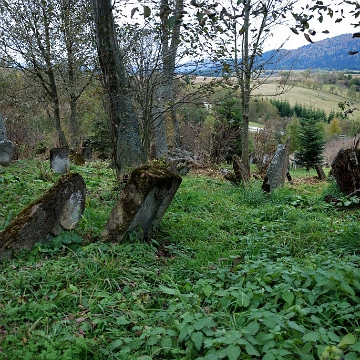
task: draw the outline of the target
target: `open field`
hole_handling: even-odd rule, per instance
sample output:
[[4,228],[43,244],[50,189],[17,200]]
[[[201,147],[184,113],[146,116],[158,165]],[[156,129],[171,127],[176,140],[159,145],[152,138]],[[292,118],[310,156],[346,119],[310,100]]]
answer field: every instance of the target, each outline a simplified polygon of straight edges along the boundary
[[[344,96],[333,94],[328,91],[329,86],[325,85],[323,90],[315,90],[311,88],[303,87],[299,85],[286,87],[286,91],[282,94],[279,94],[280,91],[278,85],[278,81],[268,82],[261,85],[253,91],[252,95],[257,97],[266,98],[275,98],[289,101],[290,105],[293,106],[297,103],[297,104],[317,109],[323,110],[328,114],[332,111],[337,112],[341,110],[338,106],[339,102],[349,101],[349,98],[346,97],[347,89],[342,90]],[[208,77],[197,76],[194,82],[196,85],[209,83],[214,78]],[[351,100],[352,103],[356,104],[360,104],[360,102]]]
[[277,83],[265,83],[253,92],[253,94],[264,98],[268,97],[269,98],[275,95],[277,99],[281,99],[286,100],[293,106],[297,103],[297,104],[306,106],[317,109],[324,110],[328,114],[332,111],[336,112],[340,111],[338,104],[340,102],[348,101],[349,99],[345,97],[333,94],[329,92],[316,90],[310,88],[306,88],[299,86],[290,87],[288,91],[283,94],[277,95],[279,91]]

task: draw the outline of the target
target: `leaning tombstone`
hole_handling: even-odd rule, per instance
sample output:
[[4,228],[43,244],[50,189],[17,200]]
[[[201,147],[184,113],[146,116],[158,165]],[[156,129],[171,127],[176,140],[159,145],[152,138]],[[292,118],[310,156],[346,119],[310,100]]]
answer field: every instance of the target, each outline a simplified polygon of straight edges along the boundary
[[70,149],[67,147],[63,147],[59,148],[54,148],[50,150],[50,167],[56,172],[60,172],[58,173],[65,174],[70,168],[70,161],[69,157],[70,153]]
[[119,200],[113,209],[101,237],[103,241],[115,242],[119,242],[123,241],[126,235],[131,232],[135,232],[138,239],[142,239],[150,235],[154,227],[160,223],[162,217],[166,211],[182,181],[180,176],[172,172],[164,166],[158,165],[144,165],[135,169],[132,173],[129,180],[122,192]]
[[352,193],[358,189],[360,189],[360,149],[357,149],[355,145],[355,148],[345,149],[341,149],[333,160],[330,173],[335,179],[339,188],[344,194],[348,194]]
[[35,243],[46,243],[58,235],[64,230],[69,230],[74,228],[80,220],[85,208],[85,201],[86,185],[81,175],[74,173],[68,173],[60,178],[56,184],[41,197],[29,205],[18,214],[15,218],[0,234],[0,260],[10,258],[13,251],[30,250]]
[[289,164],[290,144],[290,138],[286,142],[285,147],[283,144],[279,144],[277,148],[276,152],[270,164],[263,182],[262,189],[266,192],[272,192],[275,188],[284,186],[285,178],[287,176]]

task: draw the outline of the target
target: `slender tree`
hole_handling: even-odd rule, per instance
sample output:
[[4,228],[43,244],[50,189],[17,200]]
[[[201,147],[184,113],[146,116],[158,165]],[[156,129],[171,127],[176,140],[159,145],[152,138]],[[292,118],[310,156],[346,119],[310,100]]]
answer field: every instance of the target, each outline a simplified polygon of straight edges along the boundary
[[130,93],[122,54],[120,52],[113,13],[113,6],[110,0],[92,0],[94,19],[96,34],[98,56],[103,78],[109,97],[111,123],[114,147],[114,159],[118,175],[124,175],[131,167],[139,165],[145,161],[144,151],[141,142],[138,121],[133,105]]

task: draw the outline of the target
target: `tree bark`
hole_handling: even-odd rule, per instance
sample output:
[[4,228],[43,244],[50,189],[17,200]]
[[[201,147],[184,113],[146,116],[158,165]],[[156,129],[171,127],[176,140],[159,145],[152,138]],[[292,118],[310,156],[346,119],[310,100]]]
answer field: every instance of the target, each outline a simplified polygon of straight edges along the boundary
[[[169,0],[161,0],[160,7],[160,11],[162,34],[161,40],[162,46],[163,74],[163,83],[161,88],[163,101],[173,107],[174,99],[174,76],[176,64],[176,57],[178,48],[180,41],[181,19],[184,8],[184,4],[183,0],[175,0],[175,15],[177,18],[176,22],[170,30],[168,22],[169,18]],[[173,141],[175,146],[179,146],[180,144],[179,125],[176,113],[172,107],[170,113],[174,132],[174,137]],[[158,120],[158,131],[166,132],[165,120],[163,116],[161,120],[162,124]],[[167,142],[165,149],[165,144],[159,147],[162,152],[167,151]],[[159,132],[159,135],[165,136]]]
[[141,142],[138,122],[129,93],[124,64],[117,41],[115,24],[112,9],[111,0],[92,0],[93,10],[96,29],[98,55],[101,69],[105,85],[109,96],[110,110],[114,148],[114,162],[119,176],[126,173],[130,168],[141,164],[145,161],[144,150]]

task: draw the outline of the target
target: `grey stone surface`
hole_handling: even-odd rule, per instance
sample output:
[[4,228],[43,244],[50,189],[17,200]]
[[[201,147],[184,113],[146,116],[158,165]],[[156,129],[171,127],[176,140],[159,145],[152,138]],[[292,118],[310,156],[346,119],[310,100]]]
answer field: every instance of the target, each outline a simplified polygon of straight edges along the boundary
[[276,187],[282,187],[284,184],[286,175],[288,171],[289,164],[290,144],[290,139],[288,139],[285,145],[281,144],[278,145],[276,152],[271,162],[267,171],[266,176],[263,183],[262,188],[264,191],[269,192],[273,191]]
[[63,147],[61,148],[54,148],[50,150],[50,167],[56,172],[60,172],[58,173],[65,174],[70,168],[70,158],[69,160],[70,151],[68,147]]
[[0,141],[0,165],[4,166],[8,166],[13,158],[15,151],[15,146],[12,142],[8,140],[3,140],[5,141]]

